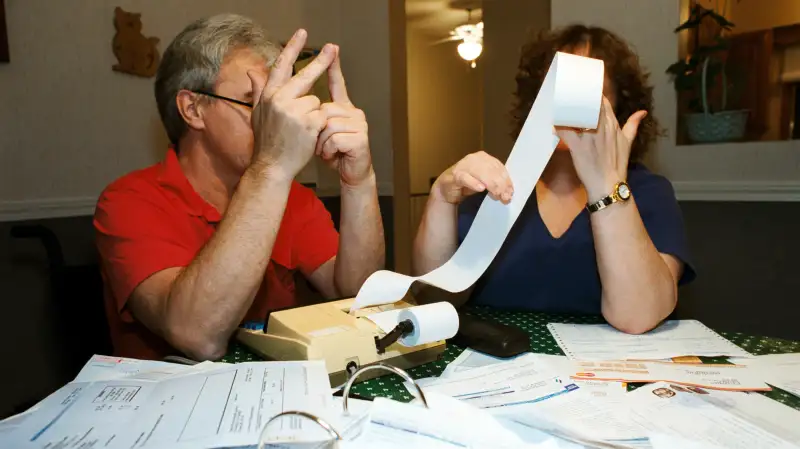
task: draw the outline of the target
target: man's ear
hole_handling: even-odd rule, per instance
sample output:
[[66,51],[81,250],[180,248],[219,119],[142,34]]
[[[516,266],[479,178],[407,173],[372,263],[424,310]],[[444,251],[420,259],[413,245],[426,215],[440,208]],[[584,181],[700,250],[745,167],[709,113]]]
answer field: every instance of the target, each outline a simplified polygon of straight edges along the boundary
[[188,127],[195,130],[201,130],[205,128],[203,113],[203,108],[204,104],[200,102],[200,95],[195,94],[187,90],[180,90],[176,97],[176,105],[179,113]]

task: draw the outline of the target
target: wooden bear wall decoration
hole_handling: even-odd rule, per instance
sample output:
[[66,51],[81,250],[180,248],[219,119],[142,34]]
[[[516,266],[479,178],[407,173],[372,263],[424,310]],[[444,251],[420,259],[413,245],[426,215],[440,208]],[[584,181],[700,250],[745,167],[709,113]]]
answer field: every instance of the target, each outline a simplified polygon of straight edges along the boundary
[[160,62],[160,55],[157,48],[159,39],[155,37],[145,37],[142,33],[141,13],[129,13],[118,7],[115,10],[114,24],[117,31],[113,39],[113,52],[119,62],[111,68],[115,71],[143,77],[151,77],[155,75]]

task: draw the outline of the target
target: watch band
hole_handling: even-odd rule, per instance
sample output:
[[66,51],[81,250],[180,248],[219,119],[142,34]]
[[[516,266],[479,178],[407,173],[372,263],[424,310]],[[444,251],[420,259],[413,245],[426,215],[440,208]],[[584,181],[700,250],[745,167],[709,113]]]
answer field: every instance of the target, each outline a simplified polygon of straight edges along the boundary
[[615,194],[607,196],[596,202],[588,204],[587,207],[590,213],[594,213],[603,209],[618,201]]
[[630,189],[628,185],[624,180],[615,185],[611,194],[593,203],[587,204],[587,208],[591,214],[592,213],[602,210],[614,203],[627,201],[630,197]]

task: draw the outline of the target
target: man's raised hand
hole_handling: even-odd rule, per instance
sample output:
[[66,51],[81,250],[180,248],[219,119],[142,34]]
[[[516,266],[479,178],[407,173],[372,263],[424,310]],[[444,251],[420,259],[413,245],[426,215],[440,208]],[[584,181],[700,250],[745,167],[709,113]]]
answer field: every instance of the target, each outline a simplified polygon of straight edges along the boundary
[[296,75],[292,77],[292,69],[306,42],[307,32],[301,28],[294,35],[280,54],[265,80],[260,73],[249,71],[248,75],[252,83],[254,106],[251,119],[254,136],[254,149],[253,162],[268,169],[272,174],[292,179],[303,169],[312,156],[321,130],[325,128],[328,116],[320,109],[320,100],[315,96],[307,94],[321,75],[327,71],[336,58],[336,46],[327,43],[318,56]]
[[365,114],[353,105],[348,95],[344,78],[341,68],[339,51],[328,69],[329,90],[332,102],[321,105],[321,109],[327,117],[327,122],[317,141],[315,153],[340,173],[340,179],[344,185],[353,187],[361,185],[366,181],[374,180],[374,171],[372,167],[368,135],[368,127]]

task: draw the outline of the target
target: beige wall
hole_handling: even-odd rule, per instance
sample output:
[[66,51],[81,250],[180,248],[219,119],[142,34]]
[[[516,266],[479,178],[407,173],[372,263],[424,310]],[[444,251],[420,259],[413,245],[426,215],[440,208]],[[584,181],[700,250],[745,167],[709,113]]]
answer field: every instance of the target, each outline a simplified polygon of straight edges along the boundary
[[655,89],[655,112],[670,135],[660,141],[657,150],[651,157],[651,164],[669,177],[673,182],[680,197],[686,199],[750,200],[800,200],[800,171],[800,142],[760,142],[727,144],[676,146],[674,142],[676,119],[675,92],[664,71],[678,56],[678,41],[672,31],[679,23],[679,2],[674,0],[606,0],[599,2],[592,0],[560,0],[552,4],[552,20],[554,27],[577,21],[604,26],[620,34],[638,49],[642,64],[651,71]]
[[500,2],[488,1],[484,3],[483,14],[485,31],[484,46],[484,53],[481,58],[484,68],[484,147],[486,151],[505,161],[512,148],[514,141],[510,135],[510,118],[509,113],[512,102],[512,95],[516,86],[515,81],[520,49],[529,35],[543,29],[548,29],[550,25],[550,0],[504,0]]
[[[360,0],[232,0],[224,2],[209,0],[180,1],[176,0],[109,0],[74,3],[42,0],[5,2],[12,63],[0,65],[0,219],[91,213],[95,199],[105,185],[128,171],[151,164],[160,158],[167,142],[159,121],[152,92],[153,79],[143,79],[112,72],[111,66],[116,62],[110,47],[115,32],[112,21],[114,6],[142,14],[144,35],[160,37],[159,49],[162,53],[171,39],[191,20],[218,12],[235,12],[248,15],[263,23],[274,36],[285,39],[298,27],[307,27],[312,46],[331,41],[341,44],[344,70],[353,101],[366,112],[369,119],[374,162],[383,193],[391,193],[392,153],[390,114],[388,1]],[[320,167],[322,190],[339,190],[337,177],[324,177],[326,168]],[[305,173],[305,181],[316,177],[312,170]]]
[[479,57],[477,67],[473,69],[457,55],[455,42],[431,45],[431,43],[442,38],[409,26],[407,30],[407,53],[409,156],[411,193],[425,193],[429,191],[429,178],[435,177],[462,157],[481,148],[482,102],[482,80],[483,62]]

